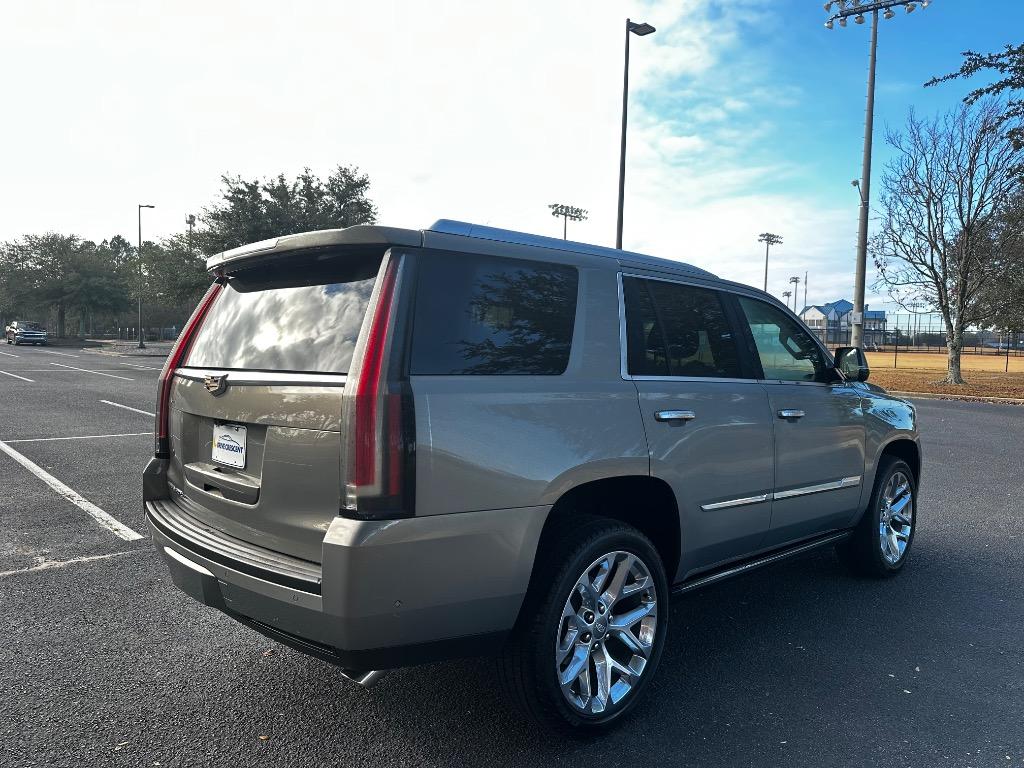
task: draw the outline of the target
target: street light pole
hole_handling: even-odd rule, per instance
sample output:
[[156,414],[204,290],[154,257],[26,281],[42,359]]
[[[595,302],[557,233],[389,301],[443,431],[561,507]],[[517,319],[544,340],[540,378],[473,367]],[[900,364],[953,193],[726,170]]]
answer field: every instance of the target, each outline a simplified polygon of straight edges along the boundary
[[645,23],[635,23],[627,18],[626,23],[622,106],[619,173],[617,214],[616,248],[622,249],[626,152],[628,89],[630,38],[630,34],[645,36],[656,31],[652,25]]
[[859,220],[852,323],[850,345],[861,348],[863,340],[866,270],[870,194],[871,159],[873,135],[873,119],[876,72],[876,58],[879,14],[882,10],[886,19],[891,19],[896,15],[891,8],[903,6],[908,14],[914,11],[918,5],[927,9],[930,0],[848,0],[830,0],[824,3],[825,13],[831,13],[834,5],[840,9],[825,22],[826,28],[832,30],[836,21],[842,27],[846,27],[848,18],[852,17],[857,25],[865,23],[864,14],[870,12],[872,16],[862,168],[862,174],[859,184],[861,200]]
[[138,349],[145,349],[143,334],[142,297],[143,289],[142,245],[141,218],[141,210],[145,208],[153,209],[156,206],[145,204],[138,204],[138,307]]
[[763,290],[767,293],[768,271],[769,251],[770,245],[782,244],[782,237],[774,233],[766,232],[759,235],[758,242],[765,242],[765,259],[764,282]]

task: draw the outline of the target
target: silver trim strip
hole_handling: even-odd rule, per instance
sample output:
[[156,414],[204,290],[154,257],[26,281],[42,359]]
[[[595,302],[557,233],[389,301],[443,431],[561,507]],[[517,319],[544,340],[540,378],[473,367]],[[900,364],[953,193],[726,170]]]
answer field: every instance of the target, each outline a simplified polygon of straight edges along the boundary
[[165,546],[163,549],[166,554],[186,567],[193,571],[205,576],[214,577],[213,573],[201,565],[185,557],[169,547]]
[[709,504],[701,505],[702,511],[711,511],[733,507],[765,502],[771,498],[771,494],[766,493],[754,496],[735,499]]
[[727,500],[719,502],[701,505],[702,511],[711,511],[752,504],[760,503],[770,500],[780,500],[829,491],[859,486],[861,482],[861,476],[848,476],[836,481],[808,486],[772,493],[767,493],[758,495]]
[[173,374],[177,377],[193,381],[203,382],[206,376],[227,376],[228,385],[260,385],[265,386],[276,385],[333,386],[344,387],[348,378],[346,374],[312,373],[258,371],[246,371],[200,368],[177,368]]
[[634,377],[629,374],[628,370],[627,347],[627,335],[624,300],[624,287],[623,282],[624,274],[620,270],[617,274],[618,309],[619,329],[620,353],[620,375],[623,380],[632,380]]
[[848,476],[836,481],[797,488],[773,493],[773,499],[778,500],[836,490],[860,485],[861,480],[861,476]]
[[773,554],[703,577],[697,578],[693,581],[676,586],[671,590],[673,594],[683,594],[737,575],[740,575],[748,571],[786,559],[793,556],[825,546],[846,538],[850,535],[848,531],[843,531]]

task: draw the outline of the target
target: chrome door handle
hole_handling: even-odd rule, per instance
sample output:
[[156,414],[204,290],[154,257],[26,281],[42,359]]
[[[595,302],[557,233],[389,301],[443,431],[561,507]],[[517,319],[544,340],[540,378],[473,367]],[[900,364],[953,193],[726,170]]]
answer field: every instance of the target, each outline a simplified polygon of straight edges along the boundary
[[687,421],[695,419],[695,413],[691,410],[666,410],[655,412],[654,416],[657,422]]
[[798,419],[806,416],[805,411],[798,409],[780,409],[778,412],[778,416],[783,419]]

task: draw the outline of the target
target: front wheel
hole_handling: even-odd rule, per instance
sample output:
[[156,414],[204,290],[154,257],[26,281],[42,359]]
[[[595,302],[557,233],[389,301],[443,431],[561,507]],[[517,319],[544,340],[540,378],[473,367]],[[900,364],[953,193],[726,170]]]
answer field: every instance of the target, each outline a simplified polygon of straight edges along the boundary
[[869,503],[860,522],[849,539],[838,549],[843,558],[854,571],[869,576],[893,576],[903,568],[909,555],[916,528],[917,487],[913,472],[906,462],[891,456],[886,456],[880,461],[876,474],[876,479]]
[[541,547],[534,576],[519,622],[499,662],[506,690],[521,709],[544,728],[567,735],[584,736],[609,729],[636,705],[657,667],[668,629],[668,585],[661,559],[650,540],[638,530],[612,519],[578,518],[553,530]]

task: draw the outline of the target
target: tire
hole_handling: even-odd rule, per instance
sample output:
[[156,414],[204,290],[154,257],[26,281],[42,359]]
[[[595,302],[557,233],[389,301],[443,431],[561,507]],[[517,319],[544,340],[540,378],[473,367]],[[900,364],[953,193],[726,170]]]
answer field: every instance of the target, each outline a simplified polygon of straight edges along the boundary
[[[669,591],[663,564],[652,542],[636,529],[615,520],[574,516],[547,532],[539,550],[530,587],[518,622],[499,660],[499,673],[508,697],[530,718],[548,732],[582,738],[612,729],[635,707],[657,669],[667,633]],[[602,690],[597,676],[600,668],[608,671],[605,684]],[[559,674],[569,679],[564,693]],[[574,665],[582,671],[575,677],[570,670]],[[627,646],[626,632],[633,642]],[[587,690],[596,692],[587,699]],[[613,626],[617,618],[623,626]],[[590,589],[579,586],[586,581]]]
[[867,508],[850,538],[838,548],[841,557],[856,574],[875,577],[890,577],[900,572],[908,560],[916,528],[917,512],[917,484],[913,473],[906,461],[890,456],[884,456],[879,463],[875,482]]

